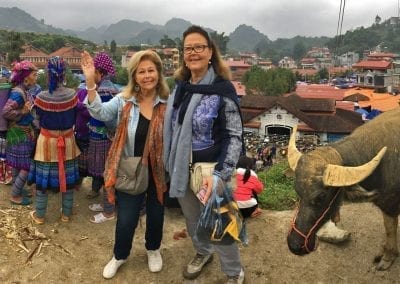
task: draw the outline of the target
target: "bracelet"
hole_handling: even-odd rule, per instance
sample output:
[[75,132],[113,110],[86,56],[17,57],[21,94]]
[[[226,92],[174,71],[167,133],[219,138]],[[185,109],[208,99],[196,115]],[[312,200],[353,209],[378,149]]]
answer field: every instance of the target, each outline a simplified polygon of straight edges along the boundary
[[95,83],[93,88],[88,88],[86,84],[85,89],[88,91],[92,91],[96,90],[97,86]]

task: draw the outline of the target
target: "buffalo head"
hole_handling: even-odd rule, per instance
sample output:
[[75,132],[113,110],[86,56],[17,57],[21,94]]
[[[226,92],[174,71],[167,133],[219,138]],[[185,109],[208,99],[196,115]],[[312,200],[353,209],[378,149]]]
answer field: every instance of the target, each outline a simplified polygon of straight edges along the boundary
[[341,192],[350,186],[357,184],[366,178],[375,170],[386,151],[386,147],[382,148],[379,152],[372,160],[365,164],[357,167],[350,167],[342,166],[342,159],[339,153],[332,147],[320,147],[306,154],[299,153],[295,145],[295,140],[297,127],[294,127],[289,143],[288,150],[288,160],[290,168],[295,172],[295,190],[299,198],[299,206],[293,219],[287,239],[289,249],[294,253],[298,255],[304,255],[314,250],[316,246],[316,232],[336,211],[340,202]]

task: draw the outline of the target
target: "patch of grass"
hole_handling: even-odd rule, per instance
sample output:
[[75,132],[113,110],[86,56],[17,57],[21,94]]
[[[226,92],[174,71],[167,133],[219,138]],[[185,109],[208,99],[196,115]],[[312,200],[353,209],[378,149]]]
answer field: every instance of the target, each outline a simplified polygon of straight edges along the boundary
[[293,209],[296,201],[297,201],[297,195],[294,189],[294,178],[285,176],[284,171],[288,169],[288,165],[286,161],[282,162],[279,162],[275,164],[267,170],[259,173],[258,174],[259,179],[264,183],[264,191],[258,195],[259,199],[259,204],[261,208],[280,211]]

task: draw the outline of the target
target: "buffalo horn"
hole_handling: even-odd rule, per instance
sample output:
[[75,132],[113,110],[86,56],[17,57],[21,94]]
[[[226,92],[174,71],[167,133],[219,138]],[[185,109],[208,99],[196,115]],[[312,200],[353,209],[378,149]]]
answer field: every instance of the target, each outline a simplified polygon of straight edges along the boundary
[[296,139],[297,125],[293,127],[291,136],[289,141],[288,150],[288,160],[289,166],[294,172],[296,168],[298,161],[300,158],[302,154],[296,147],[295,141]]
[[324,172],[323,178],[323,182],[325,186],[341,187],[346,186],[350,186],[359,183],[371,174],[379,164],[387,149],[387,147],[383,147],[379,152],[373,159],[366,163],[360,166],[356,167],[349,167],[337,165],[330,164],[329,163]]

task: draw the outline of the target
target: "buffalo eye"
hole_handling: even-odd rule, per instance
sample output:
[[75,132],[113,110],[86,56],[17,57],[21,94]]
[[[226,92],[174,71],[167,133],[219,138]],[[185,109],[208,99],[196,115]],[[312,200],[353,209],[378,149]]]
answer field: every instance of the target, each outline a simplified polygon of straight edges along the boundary
[[315,206],[319,206],[326,203],[326,201],[327,195],[323,193],[320,193],[322,194],[318,194],[315,198],[314,197],[311,203]]

